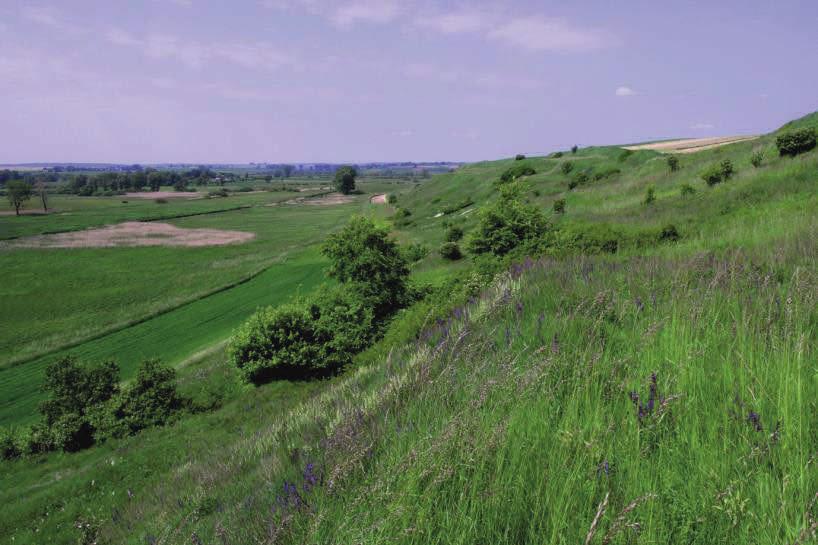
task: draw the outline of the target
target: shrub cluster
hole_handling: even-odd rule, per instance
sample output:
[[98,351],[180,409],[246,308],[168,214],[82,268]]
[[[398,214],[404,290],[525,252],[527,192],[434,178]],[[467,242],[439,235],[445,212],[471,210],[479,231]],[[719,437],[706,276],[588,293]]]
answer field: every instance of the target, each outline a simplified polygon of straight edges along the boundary
[[525,176],[536,174],[536,170],[528,164],[520,164],[519,165],[515,165],[509,168],[500,175],[500,183],[508,183]]
[[729,159],[726,159],[717,164],[713,164],[702,173],[701,178],[706,182],[708,186],[713,186],[726,181],[730,179],[735,172],[733,164]]
[[645,205],[651,205],[656,202],[655,189],[653,186],[649,186],[646,191],[645,198],[644,196],[643,203]]
[[816,147],[817,136],[815,128],[807,128],[788,132],[777,137],[776,141],[776,145],[779,151],[780,156],[788,156],[793,157],[799,154],[810,151]]
[[561,168],[561,172],[566,175],[570,174],[574,167],[574,166],[573,162],[569,161],[567,161],[562,163]]
[[112,437],[124,437],[149,427],[163,425],[172,419],[174,415],[189,405],[189,401],[181,397],[177,390],[174,370],[152,359],[140,364],[134,383],[124,389],[119,388],[120,369],[113,361],[93,367],[81,366],[74,357],[65,357],[47,366],[43,389],[49,396],[40,405],[41,421],[27,429],[17,432],[9,430],[0,431],[0,456],[5,459],[57,450],[75,452]]
[[515,156],[515,160],[518,161],[520,161],[526,159],[526,156],[523,154],[518,154]]
[[469,197],[467,197],[456,203],[445,206],[442,210],[444,215],[449,215],[456,212],[468,207],[474,204],[474,200]]
[[678,157],[677,157],[673,155],[668,155],[667,160],[668,167],[671,172],[675,172],[679,170],[679,166],[680,166]]
[[566,203],[565,199],[559,199],[554,201],[553,206],[553,211],[556,213],[560,214],[564,214],[565,212],[565,207]]
[[751,163],[754,168],[760,168],[763,162],[764,156],[764,152],[760,150],[754,152],[751,157]]
[[500,198],[493,204],[481,210],[479,225],[472,234],[468,244],[468,249],[475,254],[483,254],[488,253],[498,256],[504,256],[516,248],[540,241],[549,228],[548,222],[540,209],[535,206],[523,203],[520,199],[521,189],[516,183],[502,188]]
[[228,345],[228,359],[239,369],[246,382],[258,384],[277,378],[306,378],[338,369],[351,361],[352,357],[372,343],[389,317],[411,300],[412,294],[406,283],[409,271],[406,254],[388,235],[387,230],[376,226],[371,219],[356,216],[340,231],[330,236],[323,246],[323,254],[331,260],[329,275],[340,282],[340,287],[313,298],[259,311],[235,332]]
[[410,244],[400,247],[404,257],[408,263],[415,263],[425,258],[429,253],[429,248],[423,244],[419,243],[410,243]]

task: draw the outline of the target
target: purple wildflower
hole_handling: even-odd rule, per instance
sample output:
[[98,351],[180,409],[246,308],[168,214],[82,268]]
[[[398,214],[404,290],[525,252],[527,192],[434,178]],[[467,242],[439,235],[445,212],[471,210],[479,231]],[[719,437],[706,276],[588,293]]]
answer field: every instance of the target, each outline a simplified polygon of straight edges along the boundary
[[750,411],[748,415],[747,419],[753,426],[757,432],[764,431],[760,421],[760,416],[757,412]]

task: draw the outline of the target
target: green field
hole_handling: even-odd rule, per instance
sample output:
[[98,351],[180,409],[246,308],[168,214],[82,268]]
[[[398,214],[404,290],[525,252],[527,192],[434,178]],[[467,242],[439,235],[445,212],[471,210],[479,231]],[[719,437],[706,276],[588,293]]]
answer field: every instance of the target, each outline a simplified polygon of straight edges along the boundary
[[[614,145],[525,160],[537,173],[525,178],[524,198],[547,213],[552,244],[536,257],[509,261],[476,297],[449,281],[474,278],[485,264],[479,260],[445,261],[435,252],[451,224],[473,233],[482,209],[498,198],[497,179],[515,160],[476,163],[417,184],[372,183],[365,191],[396,193],[397,206],[372,206],[364,194],[354,203],[337,206],[265,206],[169,220],[176,226],[252,230],[258,237],[245,245],[189,250],[128,249],[76,251],[74,285],[62,279],[66,251],[16,250],[6,253],[12,280],[2,288],[22,292],[18,309],[2,316],[3,325],[24,317],[4,338],[7,345],[37,355],[36,336],[18,344],[13,340],[49,326],[62,333],[54,348],[105,328],[94,321],[103,316],[119,329],[69,349],[91,361],[114,356],[128,375],[142,357],[156,355],[179,366],[182,390],[197,399],[219,398],[220,408],[74,454],[57,453],[2,463],[0,471],[0,534],[24,542],[76,543],[78,521],[93,526],[99,543],[511,543],[686,543],[806,543],[818,517],[818,436],[815,429],[818,389],[818,151],[779,159],[772,134],[756,140],[680,156],[680,170],[670,173],[665,156],[648,150],[629,154]],[[324,263],[315,246],[357,210],[387,221],[399,206],[412,212],[392,229],[399,241],[423,243],[434,251],[413,267],[413,279],[449,286],[397,314],[382,338],[339,376],[323,380],[243,386],[218,345],[236,325],[260,304],[274,304],[322,283]],[[3,422],[24,422],[32,417],[42,365],[58,353],[6,367],[0,373]],[[43,268],[64,293],[97,269],[108,294],[98,294],[94,284],[80,286],[72,303],[56,311],[36,298],[46,290],[24,288]],[[730,158],[737,171],[730,180],[709,188],[699,176],[706,167]],[[188,298],[166,306],[150,290],[184,291]],[[163,309],[172,309],[124,329],[128,316],[149,316]],[[818,127],[818,113],[789,125]],[[201,295],[260,272],[254,278],[209,296]],[[766,153],[760,169],[750,165],[751,152]],[[567,183],[580,171],[589,178],[572,190]],[[565,214],[551,212],[555,199],[566,199]],[[643,204],[649,187],[655,187],[655,203]],[[679,239],[661,236],[673,224]],[[195,275],[198,291],[184,281]],[[575,163],[568,175],[560,165]]]

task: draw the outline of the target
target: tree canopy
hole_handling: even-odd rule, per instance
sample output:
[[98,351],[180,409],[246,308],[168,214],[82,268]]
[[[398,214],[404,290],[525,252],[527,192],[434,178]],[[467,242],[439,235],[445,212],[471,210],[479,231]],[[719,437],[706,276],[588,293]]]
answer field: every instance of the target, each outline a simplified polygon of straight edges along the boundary
[[357,176],[357,172],[355,168],[351,166],[342,166],[336,171],[334,179],[334,185],[337,191],[338,191],[345,195],[350,193],[355,190],[355,180]]

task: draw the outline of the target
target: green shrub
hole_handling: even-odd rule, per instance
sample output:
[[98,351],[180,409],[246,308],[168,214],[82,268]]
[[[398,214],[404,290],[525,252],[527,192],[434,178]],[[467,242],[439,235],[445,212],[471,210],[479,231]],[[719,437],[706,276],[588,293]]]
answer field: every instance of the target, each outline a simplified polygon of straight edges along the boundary
[[469,240],[469,250],[475,254],[491,253],[497,256],[503,256],[518,247],[538,241],[548,232],[549,225],[541,210],[535,206],[522,203],[519,198],[520,189],[515,184],[503,188],[500,198],[494,203],[481,210],[479,224]]
[[456,242],[460,241],[463,237],[464,233],[463,229],[457,226],[451,226],[446,232],[444,236],[446,242]]
[[553,211],[556,213],[561,214],[565,213],[565,207],[566,203],[565,199],[559,199],[554,201],[553,206]]
[[393,216],[393,218],[398,219],[404,219],[409,217],[412,215],[411,211],[405,208],[398,208]]
[[445,259],[452,260],[458,260],[462,258],[462,253],[459,246],[456,242],[444,242],[441,246],[439,252],[441,256]]
[[522,177],[536,174],[536,170],[529,165],[525,164],[518,164],[520,165],[515,165],[509,168],[501,174],[500,181],[502,183],[507,183]]
[[610,168],[605,170],[595,173],[593,177],[595,181],[600,181],[617,175],[621,173],[621,170],[617,168]]
[[760,150],[754,152],[751,156],[751,163],[754,168],[759,168],[762,166],[764,157],[764,152]]
[[680,235],[677,229],[674,225],[670,224],[663,227],[659,234],[659,240],[663,242],[674,242],[680,239]]
[[571,174],[569,173],[573,170],[574,166],[573,162],[569,161],[566,161],[562,163],[561,168],[561,172],[566,175]]
[[18,458],[22,453],[18,440],[17,434],[15,430],[11,428],[4,428],[0,428],[0,459],[7,460]]
[[92,445],[94,440],[94,428],[91,421],[92,412],[119,392],[119,368],[114,362],[108,362],[93,368],[80,366],[74,358],[69,356],[56,361],[47,367],[43,389],[48,395],[47,399],[40,404],[40,411],[44,418],[45,431],[50,437],[50,442],[54,447],[67,451],[76,451]]
[[713,186],[728,180],[735,173],[734,168],[732,163],[728,158],[718,164],[714,164],[709,167],[702,173],[701,177],[709,186]]
[[776,145],[779,151],[780,156],[788,156],[793,157],[799,154],[810,151],[816,147],[816,130],[813,128],[805,128],[800,130],[790,131],[785,133],[777,137],[776,141]]
[[409,273],[408,263],[394,240],[389,237],[386,229],[375,226],[373,220],[360,216],[354,216],[343,229],[329,236],[322,249],[323,254],[331,260],[329,275],[342,283],[347,285],[365,300],[371,302],[375,318],[381,319],[393,313],[407,302],[406,279]]
[[577,145],[573,145],[575,146],[572,146],[571,151],[572,154],[576,154],[578,150],[579,149]]
[[307,378],[322,370],[330,370],[347,364],[354,354],[365,348],[371,342],[376,331],[371,310],[359,299],[340,290],[333,290],[311,302],[300,302],[260,310],[237,330],[229,342],[227,351],[229,361],[238,368],[245,381],[255,384],[260,384],[275,378]]
[[569,191],[574,189],[578,187],[579,184],[578,183],[575,179],[573,179],[568,182],[568,187]]
[[237,329],[231,338],[227,350],[229,361],[236,366],[246,382],[260,384],[269,380],[278,373],[307,375],[309,370],[313,369],[321,364],[318,360],[318,341],[314,321],[304,304],[286,304],[275,308],[269,307],[259,311]]
[[421,243],[412,243],[400,247],[407,262],[414,263],[424,259],[429,253],[429,248]]
[[387,200],[390,205],[393,205],[397,203],[397,195],[393,194],[389,194]]
[[680,189],[680,193],[682,197],[691,196],[695,194],[696,192],[695,188],[691,185],[687,183],[686,183],[682,185]]
[[517,161],[524,160],[526,159],[526,156],[523,154],[517,154],[515,157],[516,162]]
[[474,200],[469,197],[467,197],[456,203],[445,206],[442,211],[446,215],[448,215],[456,212],[474,204]]
[[646,191],[645,198],[644,196],[643,203],[645,205],[651,205],[656,202],[655,189],[653,186],[649,186]]
[[679,161],[678,157],[671,155],[670,154],[667,158],[667,162],[669,169],[671,172],[675,172],[679,170]]
[[573,180],[575,183],[574,187],[586,184],[590,181],[589,175],[584,172],[579,172],[574,175]]
[[563,157],[563,152],[559,151],[552,153],[551,157],[557,159]]
[[110,435],[118,436],[135,433],[145,428],[164,425],[184,407],[185,402],[178,392],[176,384],[176,371],[171,367],[161,364],[160,360],[152,359],[141,362],[133,384],[112,400],[110,413],[115,421],[114,433],[103,429],[103,425],[98,425],[102,432],[108,431]]

